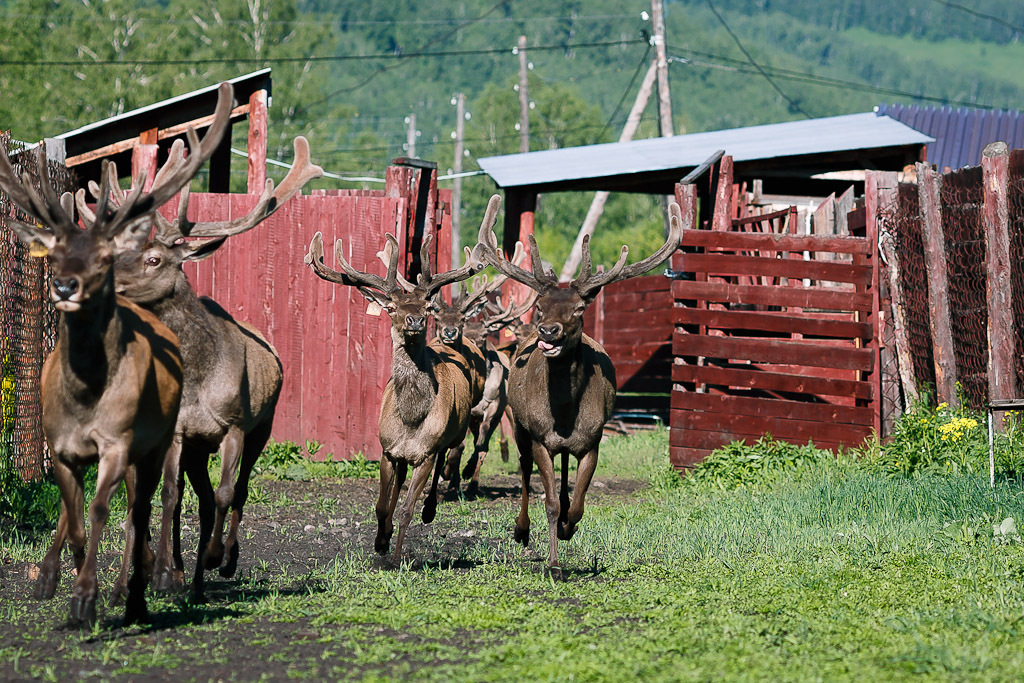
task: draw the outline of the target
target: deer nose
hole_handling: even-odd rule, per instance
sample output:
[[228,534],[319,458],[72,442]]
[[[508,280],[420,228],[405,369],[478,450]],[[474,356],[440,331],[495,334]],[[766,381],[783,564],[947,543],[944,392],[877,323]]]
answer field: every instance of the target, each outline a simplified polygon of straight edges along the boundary
[[556,324],[542,324],[538,326],[539,335],[543,338],[550,339],[558,337],[562,329],[561,324],[554,323]]
[[68,299],[78,291],[79,285],[77,278],[73,277],[57,277],[53,279],[53,288],[57,295],[62,299]]
[[420,331],[424,329],[425,325],[425,316],[408,315],[406,318],[406,326],[411,331]]
[[451,340],[457,338],[457,328],[445,327],[442,332],[443,336],[447,339]]

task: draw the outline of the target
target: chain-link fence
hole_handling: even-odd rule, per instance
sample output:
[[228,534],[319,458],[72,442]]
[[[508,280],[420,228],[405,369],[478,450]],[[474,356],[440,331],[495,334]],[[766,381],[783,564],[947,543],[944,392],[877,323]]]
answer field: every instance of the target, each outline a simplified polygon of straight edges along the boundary
[[957,378],[963,400],[977,410],[986,406],[988,392],[987,368],[988,364],[988,323],[985,231],[982,219],[984,196],[981,167],[969,167],[943,174],[940,191],[941,214],[947,269],[948,293],[950,305],[949,318],[952,335]]
[[[0,363],[2,367],[2,389],[0,395],[3,422],[0,431],[0,466],[12,467],[28,479],[37,476],[47,467],[48,457],[42,433],[40,395],[40,377],[43,360],[56,343],[57,313],[46,297],[48,286],[48,269],[45,259],[33,257],[8,226],[11,217],[29,221],[10,201],[6,194],[0,192],[0,318]],[[23,146],[11,142],[8,134],[0,133],[0,144],[5,145],[17,175],[27,172],[34,186],[38,187],[37,150],[25,150]],[[70,174],[62,163],[49,162],[49,175],[54,189],[59,193],[71,189]]]

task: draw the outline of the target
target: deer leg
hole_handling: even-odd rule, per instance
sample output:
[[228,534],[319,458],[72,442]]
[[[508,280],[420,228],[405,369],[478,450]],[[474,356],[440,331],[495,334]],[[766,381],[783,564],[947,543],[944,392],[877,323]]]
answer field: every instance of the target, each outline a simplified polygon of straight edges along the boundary
[[[498,417],[501,413],[498,401],[494,401],[487,407],[476,433],[474,444],[474,452],[466,466],[465,470],[462,477],[470,480],[465,491],[468,497],[475,497],[479,489],[480,474],[487,454],[491,437],[498,424]],[[471,464],[475,465],[470,469]]]
[[414,469],[406,497],[398,511],[398,518],[399,530],[392,556],[392,561],[397,563],[401,556],[401,549],[412,519],[414,507],[429,477],[434,469],[435,461],[438,456],[436,454],[429,457]]
[[34,598],[39,599],[51,599],[55,593],[59,570],[61,552],[66,540],[72,551],[76,567],[80,570],[84,561],[85,532],[82,516],[84,504],[84,487],[81,472],[70,468],[56,457],[53,462],[55,478],[61,495],[61,510],[54,539],[40,566],[40,574],[34,589]]
[[510,407],[506,405],[504,412],[499,422],[499,449],[501,456],[502,462],[509,462],[508,433],[514,433],[511,425],[513,420]]
[[396,464],[386,452],[382,457],[380,463],[380,487],[376,510],[378,525],[378,530],[375,542],[375,551],[379,554],[383,555],[387,554],[393,532],[393,516],[399,493],[404,482],[407,470],[407,463],[401,462]]
[[[184,566],[181,548],[181,512],[185,481],[185,467],[188,461],[183,459],[182,465],[179,469],[178,480],[178,498],[175,504],[172,532],[172,549],[174,560],[174,565],[177,570],[183,572]],[[202,465],[205,470],[206,465],[206,460],[204,457]],[[210,489],[211,500],[212,502],[212,488]],[[183,454],[183,458],[188,457]]]
[[528,546],[530,525],[529,512],[530,480],[533,469],[533,445],[532,441],[525,431],[517,431],[517,446],[520,453],[519,457],[521,480],[521,504],[514,530],[514,540],[526,547]]
[[448,489],[449,492],[458,491],[461,483],[459,472],[459,468],[464,449],[464,443],[461,443],[450,449],[444,464],[443,478],[449,482]]
[[566,520],[569,507],[569,486],[568,482],[569,452],[562,452],[561,457],[561,478],[559,493],[559,512],[557,532],[558,539],[563,540],[567,540],[563,533],[563,526]]
[[556,487],[553,458],[542,444],[534,442],[532,451],[534,461],[537,466],[544,489],[545,495],[545,506],[549,532],[549,557],[548,570],[551,576],[558,581],[562,578],[562,572],[558,565],[557,550],[557,538],[558,521],[560,514],[558,493]]
[[438,483],[445,463],[441,456],[436,456],[435,461],[434,472],[430,489],[424,503],[421,516],[421,519],[424,524],[428,524],[432,522],[436,516]]
[[242,456],[232,504],[232,514],[227,539],[225,545],[226,561],[219,571],[222,578],[230,578],[235,574],[239,554],[238,533],[249,491],[249,484],[252,472],[256,462],[270,438],[273,412],[270,417],[245,435]]
[[175,569],[173,560],[172,537],[176,518],[180,518],[180,502],[182,493],[180,486],[181,477],[182,437],[180,433],[175,433],[163,461],[163,485],[161,493],[161,529],[159,542],[157,548],[155,572],[152,583],[154,591],[165,592],[180,588],[184,578]]
[[137,492],[131,510],[131,520],[135,528],[133,554],[133,571],[129,581],[124,622],[126,625],[148,621],[149,616],[146,604],[145,591],[148,579],[147,563],[152,561],[152,554],[149,550],[147,539],[152,506],[151,500],[160,482],[160,470],[161,456],[172,447],[170,443],[144,456],[132,469],[136,470],[137,484]]
[[132,511],[136,494],[136,480],[137,476],[135,467],[129,466],[124,479],[126,494],[126,506],[128,510],[125,525],[125,542],[119,574],[111,593],[109,604],[112,607],[123,604],[128,592],[128,583],[134,545],[134,527],[132,515]]
[[198,498],[199,530],[199,539],[197,545],[197,554],[191,589],[191,598],[193,602],[199,603],[205,600],[204,585],[203,550],[209,542],[212,534],[215,514],[215,505],[214,494],[208,471],[208,453],[194,453],[186,451],[182,457],[183,473],[187,472],[190,483]]
[[[98,548],[101,535],[109,516],[109,504],[115,490],[125,476],[128,465],[127,449],[118,444],[108,442],[100,447],[96,492],[89,509],[89,521],[90,525],[87,551],[75,584],[71,606],[70,625],[75,626],[92,626],[96,619],[96,602],[98,587],[96,568]],[[145,529],[141,535],[136,534],[135,544],[145,540]],[[135,520],[137,530],[141,528],[140,520]],[[142,496],[136,495],[136,502]]]
[[573,492],[572,504],[560,522],[559,537],[565,540],[571,539],[575,532],[584,512],[584,499],[592,479],[598,459],[598,448],[594,448],[579,459],[575,488]]
[[220,481],[215,493],[216,511],[212,538],[205,550],[203,558],[204,567],[209,570],[219,567],[224,557],[223,529],[228,510],[234,498],[234,487],[243,448],[244,434],[238,426],[230,426],[221,443],[221,453],[222,461]]

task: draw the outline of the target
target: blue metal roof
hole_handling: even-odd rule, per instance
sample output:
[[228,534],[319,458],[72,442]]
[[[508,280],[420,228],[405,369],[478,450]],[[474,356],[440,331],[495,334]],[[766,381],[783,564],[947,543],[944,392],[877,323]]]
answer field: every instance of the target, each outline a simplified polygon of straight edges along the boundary
[[890,117],[869,112],[857,114],[780,123],[619,143],[611,143],[483,158],[478,160],[481,167],[499,186],[504,188],[644,173],[694,168],[718,150],[725,150],[737,163],[868,149],[899,147],[929,143],[935,140]]
[[982,151],[990,142],[1003,141],[1012,149],[1024,147],[1024,112],[1004,110],[984,110],[944,107],[925,107],[916,105],[884,104],[875,108],[877,112],[891,117],[935,138],[927,147],[927,161],[941,169],[948,166],[953,169],[980,164]]

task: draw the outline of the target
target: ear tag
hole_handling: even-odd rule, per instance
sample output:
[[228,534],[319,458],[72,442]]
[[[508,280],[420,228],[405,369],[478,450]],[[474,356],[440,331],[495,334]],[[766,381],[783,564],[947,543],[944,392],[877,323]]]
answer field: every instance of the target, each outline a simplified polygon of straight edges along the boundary
[[184,237],[179,237],[173,242],[174,246],[179,246],[183,244],[185,244],[186,241]]
[[49,252],[48,248],[44,245],[38,242],[33,242],[29,246],[29,253],[31,257],[41,258],[47,256]]
[[376,302],[370,301],[367,306],[366,314],[374,316],[379,316],[383,309],[381,305]]

